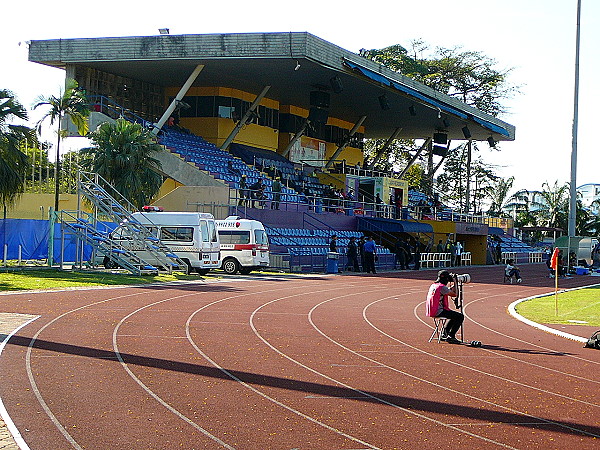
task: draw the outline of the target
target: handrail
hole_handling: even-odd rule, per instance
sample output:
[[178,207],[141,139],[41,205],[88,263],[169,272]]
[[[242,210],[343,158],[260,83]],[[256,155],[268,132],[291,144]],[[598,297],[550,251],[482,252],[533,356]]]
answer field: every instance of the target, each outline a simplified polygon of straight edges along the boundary
[[[104,108],[105,108],[121,117],[122,117],[131,122],[138,123],[146,127],[152,125],[151,121],[147,120],[128,109],[119,104],[112,99],[108,97],[101,95],[92,95],[87,97],[90,102],[93,101],[97,104],[99,98],[99,103],[100,111],[96,111],[99,112],[104,113]],[[130,120],[126,115],[130,115],[134,120]]]

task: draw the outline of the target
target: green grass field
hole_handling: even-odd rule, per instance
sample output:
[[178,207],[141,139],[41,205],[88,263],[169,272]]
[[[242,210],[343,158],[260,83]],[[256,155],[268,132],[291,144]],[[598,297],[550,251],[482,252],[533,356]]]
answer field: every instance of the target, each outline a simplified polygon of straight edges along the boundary
[[23,270],[12,270],[0,272],[0,291],[11,291],[45,289],[55,289],[88,286],[112,286],[121,285],[144,284],[182,280],[198,280],[202,278],[197,275],[187,275],[181,274],[150,276],[135,276],[127,274],[96,272],[80,272],[62,271],[51,269],[27,269]]
[[525,317],[538,323],[555,324],[586,325],[600,327],[600,286],[587,288],[558,294],[558,316],[555,312],[555,299],[554,295],[538,298],[520,303],[516,308],[518,313]]

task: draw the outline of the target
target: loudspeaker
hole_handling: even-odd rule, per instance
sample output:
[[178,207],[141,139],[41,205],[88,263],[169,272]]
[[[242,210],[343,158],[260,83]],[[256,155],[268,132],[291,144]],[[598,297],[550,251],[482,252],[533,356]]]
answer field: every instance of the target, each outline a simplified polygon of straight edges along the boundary
[[448,150],[446,146],[433,145],[432,149],[432,153],[435,155],[439,156],[444,157],[447,155]]
[[341,80],[339,76],[336,75],[329,80],[332,88],[333,92],[337,94],[341,93],[343,90],[343,85]]
[[387,98],[385,94],[382,95],[378,97],[378,98],[381,109],[385,111],[390,109],[390,107]]
[[325,108],[329,108],[330,104],[330,94],[326,92],[322,91],[310,91],[310,106],[313,107]]
[[447,134],[438,132],[433,134],[433,141],[435,144],[439,144],[446,145],[447,143]]
[[416,110],[414,106],[412,105],[408,108],[409,110],[409,112],[411,116],[416,116]]
[[468,139],[472,137],[471,133],[468,127],[465,125],[462,129],[463,134],[466,139]]
[[496,142],[492,136],[491,136],[487,138],[488,143],[491,148],[492,146],[492,148],[496,146]]
[[315,123],[326,124],[328,119],[328,111],[329,110],[316,107],[311,107],[309,113],[308,120],[313,123]]

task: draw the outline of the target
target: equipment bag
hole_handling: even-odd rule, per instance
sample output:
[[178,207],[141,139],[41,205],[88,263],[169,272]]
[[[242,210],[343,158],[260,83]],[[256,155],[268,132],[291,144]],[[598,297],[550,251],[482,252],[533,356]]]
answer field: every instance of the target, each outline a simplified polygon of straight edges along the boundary
[[594,332],[590,338],[589,338],[584,347],[585,348],[591,348],[600,349],[600,330],[599,330],[595,332]]

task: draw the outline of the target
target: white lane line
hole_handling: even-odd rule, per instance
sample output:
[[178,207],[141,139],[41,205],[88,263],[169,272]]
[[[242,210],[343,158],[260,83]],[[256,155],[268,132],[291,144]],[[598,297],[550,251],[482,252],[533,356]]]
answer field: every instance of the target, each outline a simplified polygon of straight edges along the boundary
[[[206,305],[190,315],[186,324],[186,333],[188,333],[190,343],[196,350],[196,351],[217,368],[234,380],[238,382],[243,386],[260,396],[293,413],[328,430],[340,435],[355,442],[366,445],[370,450],[382,450],[377,447],[373,446],[368,443],[356,438],[299,411],[266,394],[249,384],[245,382],[226,369],[225,369],[212,359],[198,347],[189,332],[189,325],[195,315],[210,305]],[[256,330],[253,323],[253,318],[258,309],[262,308],[263,305],[253,312],[250,318],[250,324],[256,335]],[[336,287],[312,292],[313,293],[333,291],[340,289]],[[307,294],[303,293],[287,296],[281,298],[289,298],[303,296]],[[257,336],[264,341],[258,334]],[[217,300],[215,303],[221,302]]]
[[118,331],[122,324],[128,319],[139,312],[147,308],[152,307],[165,302],[193,295],[198,295],[197,292],[192,294],[186,294],[179,296],[171,297],[143,306],[123,317],[115,327],[113,331],[113,348],[122,366],[128,375],[148,394],[169,411],[184,421],[221,446],[230,450],[236,450],[231,446],[199,425],[172,406],[154,392],[135,375],[124,360],[119,350],[117,339],[119,336]]
[[[259,333],[254,324],[253,318],[259,310],[266,306],[276,302],[293,296],[273,300],[262,305],[254,312],[250,319],[251,326],[255,334],[270,348],[285,358],[309,371],[343,387],[374,400],[420,418],[451,429],[458,432],[507,448],[514,449],[513,447],[470,432],[446,425],[442,422],[408,408],[405,408],[393,403],[380,398],[375,395],[363,391],[331,377],[298,361],[276,348],[270,343]],[[330,341],[353,354],[377,364],[381,364],[385,367],[406,375],[416,379],[418,378],[371,359],[352,350],[333,340],[322,332],[315,324],[312,319],[312,314],[317,307],[330,301],[346,297],[365,294],[367,292],[356,292],[331,298],[315,305],[309,312],[308,316],[309,322],[315,330],[325,338]],[[406,291],[404,295],[415,292]],[[449,389],[438,385],[439,388]],[[436,383],[427,382],[434,385]],[[371,289],[370,293],[374,292]],[[388,298],[393,298],[393,295]]]
[[[528,345],[532,347],[557,354],[561,354],[565,357],[571,358],[593,364],[600,364],[600,362],[591,360],[559,351],[528,341],[512,336],[506,334],[486,326],[469,316],[467,310],[470,305],[488,299],[505,295],[503,294],[485,296],[465,304],[463,312],[470,321],[484,329],[498,335],[517,342]],[[587,378],[574,374],[551,368],[517,358],[501,352],[493,352],[500,356],[517,362],[551,372],[556,373],[596,384],[600,384],[600,380]],[[421,302],[415,306],[413,310],[414,316],[423,324],[429,328],[434,329],[431,325],[423,320],[416,312],[419,307],[426,302]],[[490,352],[492,350],[481,348]]]
[[45,413],[51,420],[55,426],[72,446],[79,450],[81,448],[74,439],[62,425],[53,413],[48,405],[45,401],[37,385],[31,366],[31,353],[35,343],[41,333],[48,327],[67,315],[87,308],[95,305],[104,303],[123,298],[144,294],[143,292],[139,292],[110,298],[79,307],[64,313],[58,316],[39,329],[35,335],[32,338],[26,354],[26,369],[30,384],[33,392]]
[[[363,318],[368,324],[382,334],[397,342],[402,342],[407,346],[415,349],[429,356],[482,374],[524,387],[526,387],[556,396],[562,397],[571,401],[584,403],[590,406],[600,407],[600,405],[590,403],[552,392],[544,390],[518,382],[500,377],[494,374],[489,373],[449,360],[442,357],[417,348],[394,337],[385,332],[370,322],[366,315],[367,309],[373,305],[389,298],[383,298],[373,302],[365,307],[363,311]],[[583,434],[595,437],[600,437],[600,435],[598,435],[563,424],[542,418],[507,407],[503,405],[493,403],[450,388],[441,386],[426,380],[423,381],[461,395],[478,400],[487,404],[492,405],[510,412],[538,420]],[[390,367],[393,370],[411,377],[421,380],[421,379],[412,375],[394,368]],[[422,303],[414,307],[415,314],[417,309]],[[374,362],[379,362],[366,357],[363,357]],[[338,345],[344,348],[343,344]],[[486,350],[494,353],[491,350]]]
[[[0,397],[0,416],[5,423],[15,442],[21,450],[29,450],[29,447],[26,443],[7,411],[4,404]],[[32,322],[38,319],[41,316],[36,316],[25,322],[17,327],[4,338],[2,342],[0,342],[0,355],[1,355],[5,347],[12,336],[13,336],[21,329]]]
[[[324,304],[346,296],[337,297],[326,300],[315,305],[309,312],[309,321],[313,328],[326,339],[343,349],[347,351],[371,362],[380,364],[391,370],[417,380],[434,386],[442,389],[461,394],[473,399],[483,401],[475,397],[469,395],[421,378],[367,357],[351,349],[336,341],[324,333],[314,322],[312,318],[315,310]],[[506,448],[514,449],[514,447],[505,444],[450,425],[408,408],[405,408],[358,389],[348,386],[348,388],[374,399],[382,403],[436,424],[484,441],[490,443]],[[404,295],[414,294],[414,291],[405,291]],[[363,310],[363,318],[366,320],[365,314],[366,306]],[[384,298],[385,299],[393,299],[394,295]]]

